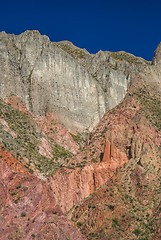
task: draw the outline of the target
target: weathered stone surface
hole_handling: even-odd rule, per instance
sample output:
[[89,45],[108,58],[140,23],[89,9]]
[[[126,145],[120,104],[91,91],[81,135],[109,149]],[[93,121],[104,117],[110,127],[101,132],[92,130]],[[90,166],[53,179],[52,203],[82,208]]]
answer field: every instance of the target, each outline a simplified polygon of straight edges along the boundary
[[102,160],[100,164],[96,167],[94,172],[95,182],[95,188],[102,186],[110,177],[112,177],[116,170],[123,166],[124,163],[128,161],[128,159],[127,155],[114,147],[115,146],[108,141],[110,140],[105,140],[104,151],[103,159]]
[[111,157],[111,148],[110,143],[107,139],[105,142],[104,149],[104,153],[102,161],[105,162],[109,162],[109,161]]
[[0,33],[0,97],[4,98],[8,98],[12,95],[19,97],[26,104],[27,110],[33,113],[37,116],[44,116],[49,112],[55,113],[64,125],[70,130],[75,129],[82,131],[93,128],[99,121],[105,112],[118,104],[126,94],[128,84],[132,75],[148,64],[142,58],[137,58],[132,55],[120,52],[116,53],[104,52],[100,51],[96,55],[90,54],[85,50],[80,49],[68,42],[52,43],[47,36],[43,36],[37,31],[27,31],[17,36],[3,32]]
[[64,169],[64,168],[58,171],[48,179],[54,191],[56,202],[61,208],[63,212],[69,211],[74,205],[79,203],[83,199],[87,197],[95,191],[99,187],[103,185],[116,171],[118,169],[126,162],[129,160],[125,153],[120,152],[120,150],[116,148],[106,139],[104,149],[104,156],[102,161],[96,164],[90,164],[86,165],[83,169],[78,168],[72,169],[74,170]]
[[81,170],[80,168],[76,168],[75,170],[62,169],[62,170],[56,172],[56,174],[50,177],[49,181],[54,191],[56,202],[61,208],[64,213],[68,211],[76,204],[86,197],[87,197],[92,193],[93,193],[95,189],[94,186],[94,181],[93,177],[94,169],[90,164],[89,166],[87,166]]
[[83,130],[96,124],[105,112],[105,107],[103,91],[99,85],[79,62],[77,62],[68,54],[49,41],[48,37],[42,36],[37,32],[33,31],[28,31],[18,36],[12,35],[8,35],[4,33],[0,33],[0,96],[3,98],[15,95],[21,98],[26,105],[28,110],[38,116],[45,116],[47,112],[56,112],[57,115],[68,128],[76,127],[80,130]]
[[152,62],[153,65],[157,65],[157,64],[161,63],[161,43],[160,43],[155,51]]

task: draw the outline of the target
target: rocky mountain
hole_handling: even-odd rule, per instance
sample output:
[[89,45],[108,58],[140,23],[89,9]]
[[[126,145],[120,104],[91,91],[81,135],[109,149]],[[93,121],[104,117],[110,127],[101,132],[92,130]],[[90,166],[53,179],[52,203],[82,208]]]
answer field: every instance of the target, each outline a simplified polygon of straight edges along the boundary
[[99,52],[95,54],[90,54],[84,49],[80,49],[67,41],[52,43],[46,36],[42,36],[36,31],[27,31],[18,36],[0,33],[0,189],[0,239],[4,240],[9,239],[69,239],[73,240],[78,239],[131,239],[148,240],[161,238],[161,184],[161,65],[160,61],[161,51],[160,44],[155,52],[152,64],[143,59],[124,52]]
[[99,51],[96,55],[90,54],[85,50],[77,48],[69,42],[65,42],[55,43],[51,42],[47,36],[43,36],[37,31],[27,31],[17,36],[12,34],[0,33],[0,96],[5,99],[14,96],[18,96],[25,103],[27,110],[37,116],[44,116],[48,113],[56,114],[57,118],[70,130],[84,131],[88,129],[92,129],[99,121],[107,110],[111,109],[119,103],[126,94],[128,84],[132,75],[144,68],[149,62],[124,52],[119,52],[115,53]]
[[[127,94],[123,102],[115,108],[104,115],[99,124],[91,134],[91,143],[95,142],[98,145],[102,136],[102,130],[106,128],[105,136],[106,140],[105,148],[103,158],[99,165],[101,165],[99,172],[102,182],[97,190],[86,199],[72,209],[69,216],[77,225],[81,229],[82,233],[91,239],[161,239],[161,231],[160,227],[161,221],[161,210],[160,206],[161,194],[161,105],[161,64],[156,67],[151,67],[150,70],[140,74],[132,80]],[[121,163],[118,156],[116,162],[114,147],[127,156],[122,155],[122,159]],[[111,178],[107,177],[107,169],[111,172],[112,168],[114,171]],[[101,180],[96,174],[95,179],[95,183]],[[118,162],[123,165],[119,170]],[[102,149],[99,145],[98,149]]]

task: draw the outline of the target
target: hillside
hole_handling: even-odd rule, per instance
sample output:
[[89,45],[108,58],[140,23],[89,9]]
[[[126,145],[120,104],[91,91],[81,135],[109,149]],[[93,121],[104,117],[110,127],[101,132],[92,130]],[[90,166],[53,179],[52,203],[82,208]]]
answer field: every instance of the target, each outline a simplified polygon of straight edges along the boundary
[[113,161],[113,156],[109,159],[110,151],[112,154],[112,148],[107,151],[102,161],[101,175],[105,184],[89,197],[73,208],[69,215],[85,235],[90,239],[161,239],[161,234],[160,227],[161,221],[160,214],[161,210],[160,206],[161,192],[161,118],[161,91],[160,70],[154,67],[146,76],[142,74],[134,79],[131,83],[128,93],[122,103],[108,113],[106,113],[95,130],[92,134],[91,142],[96,141],[102,131],[102,126],[106,127],[105,137],[116,147],[117,146],[121,151],[125,152],[129,159],[106,183],[105,172],[104,166],[112,163],[117,164]]
[[152,64],[143,59],[124,52],[104,52],[100,51],[96,54],[90,54],[84,49],[80,49],[67,41],[52,44],[47,36],[42,36],[36,31],[27,31],[17,36],[0,33],[0,189],[0,239],[51,239],[55,240],[96,239],[122,239],[157,240],[161,238],[161,108],[161,49],[159,45],[155,52]]

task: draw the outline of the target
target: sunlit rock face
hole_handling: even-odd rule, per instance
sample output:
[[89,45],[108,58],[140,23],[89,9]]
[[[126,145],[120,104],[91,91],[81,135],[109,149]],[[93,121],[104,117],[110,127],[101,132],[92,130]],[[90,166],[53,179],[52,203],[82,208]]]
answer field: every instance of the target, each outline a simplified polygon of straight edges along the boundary
[[[0,33],[0,97],[7,98],[14,95],[20,97],[27,107],[27,110],[37,116],[44,116],[49,112],[55,113],[61,122],[69,129],[75,129],[79,131],[91,130],[99,121],[106,111],[112,108],[118,104],[126,94],[128,84],[132,75],[145,65],[147,64],[143,59],[137,58],[132,55],[134,59],[139,59],[139,64],[135,64],[135,61],[131,62],[127,59],[120,58],[122,51],[116,56],[109,52],[103,52],[101,51],[96,54],[90,54],[85,50],[80,49],[68,42],[52,43],[47,36],[43,36],[37,31],[27,31],[17,36],[13,34]],[[129,74],[129,69],[132,70],[132,74]]]
[[161,63],[161,43],[160,43],[155,51],[152,62],[153,65],[158,65],[156,64]]

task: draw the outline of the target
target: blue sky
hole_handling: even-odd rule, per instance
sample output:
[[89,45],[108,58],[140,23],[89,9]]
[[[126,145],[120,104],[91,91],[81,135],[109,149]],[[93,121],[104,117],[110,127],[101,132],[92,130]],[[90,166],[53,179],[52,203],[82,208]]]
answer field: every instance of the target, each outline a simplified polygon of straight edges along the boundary
[[26,30],[39,30],[41,34],[48,35],[51,41],[69,40],[78,47],[85,48],[91,53],[95,53],[100,50],[119,51],[121,50],[129,52],[137,56],[140,56],[148,60],[152,60],[153,54],[157,46],[161,40],[161,0],[145,1],[137,1],[117,0],[113,1],[103,0],[79,0],[75,1],[71,0],[63,1],[65,0],[44,0],[46,1],[38,0],[20,0],[1,0],[0,9],[1,9],[0,20],[0,31],[5,31],[8,33],[20,34]]

